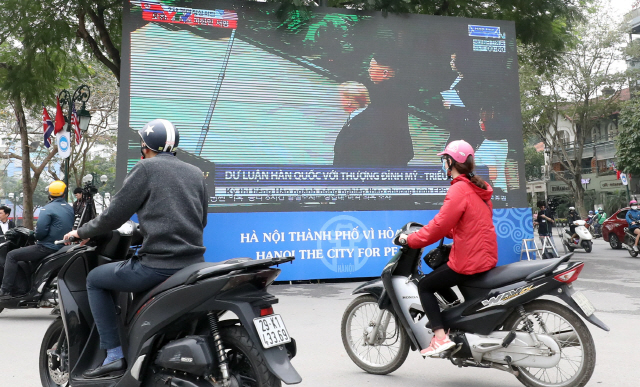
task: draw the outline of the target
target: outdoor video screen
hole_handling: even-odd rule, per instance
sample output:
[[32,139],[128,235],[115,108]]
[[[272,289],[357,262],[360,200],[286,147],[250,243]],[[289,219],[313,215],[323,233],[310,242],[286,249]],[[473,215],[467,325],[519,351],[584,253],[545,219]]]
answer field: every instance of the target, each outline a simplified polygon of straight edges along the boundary
[[494,207],[526,207],[515,31],[512,22],[417,15],[397,15],[329,8],[287,10],[272,2],[188,1],[125,1],[118,166],[118,182],[140,158],[138,131],[147,122],[160,117],[174,122],[180,133],[178,157],[201,168],[207,177],[211,212],[387,210],[439,209],[449,186],[439,154],[450,141],[464,139],[475,147],[476,172],[494,187]]

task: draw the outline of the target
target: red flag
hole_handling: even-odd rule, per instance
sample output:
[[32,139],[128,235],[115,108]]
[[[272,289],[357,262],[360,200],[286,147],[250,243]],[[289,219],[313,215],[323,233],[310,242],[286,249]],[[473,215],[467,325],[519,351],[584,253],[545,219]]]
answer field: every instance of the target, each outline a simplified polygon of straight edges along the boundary
[[72,108],[71,124],[74,131],[76,144],[80,144],[81,138],[81,131],[79,125],[79,119],[74,105]]
[[54,130],[53,124],[51,120],[48,112],[44,106],[44,103],[43,106],[43,128],[44,140],[44,144],[48,149],[51,145],[50,141],[50,137],[52,134]]
[[616,170],[616,179],[619,180],[620,180],[620,176],[621,172],[618,170]]
[[56,110],[57,108],[55,122],[54,134],[58,133],[63,129],[65,122],[62,110],[60,103],[59,98],[57,98],[57,105]]

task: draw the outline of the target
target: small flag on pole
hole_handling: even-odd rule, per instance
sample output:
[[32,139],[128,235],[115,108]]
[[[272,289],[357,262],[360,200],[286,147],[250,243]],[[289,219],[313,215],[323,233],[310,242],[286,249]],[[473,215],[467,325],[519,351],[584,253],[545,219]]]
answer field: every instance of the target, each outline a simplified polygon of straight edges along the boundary
[[79,145],[81,140],[81,131],[79,125],[79,119],[74,105],[72,108],[71,124],[74,130],[75,141],[77,145]]
[[56,116],[55,121],[54,134],[56,134],[62,130],[64,126],[65,122],[64,117],[60,103],[59,98],[57,98]]
[[54,130],[54,126],[48,112],[43,103],[43,125],[44,143],[45,147],[49,148],[51,144],[50,140],[50,136],[53,134]]

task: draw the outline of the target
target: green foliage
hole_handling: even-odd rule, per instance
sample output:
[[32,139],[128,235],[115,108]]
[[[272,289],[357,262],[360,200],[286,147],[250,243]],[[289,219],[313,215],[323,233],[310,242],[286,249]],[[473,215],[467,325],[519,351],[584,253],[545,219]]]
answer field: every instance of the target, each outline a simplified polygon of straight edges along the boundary
[[542,178],[541,167],[545,164],[544,156],[544,152],[538,152],[535,148],[527,145],[524,149],[525,167],[525,176],[527,180],[533,180]]
[[625,104],[620,113],[619,125],[622,129],[619,134],[616,141],[617,149],[617,168],[627,173],[630,173],[635,176],[640,176],[640,99],[632,99]]
[[530,49],[530,55],[520,57],[520,61],[532,63],[539,70],[557,65],[558,55],[569,48],[573,39],[571,32],[577,22],[581,20],[591,0],[551,0],[541,1],[519,0],[499,0],[479,1],[457,0],[434,1],[426,0],[317,0],[313,3],[301,0],[269,0],[284,3],[278,14],[284,15],[294,11],[306,15],[310,4],[321,4],[332,7],[395,13],[409,13],[487,19],[508,20],[515,22],[517,39],[522,44]]

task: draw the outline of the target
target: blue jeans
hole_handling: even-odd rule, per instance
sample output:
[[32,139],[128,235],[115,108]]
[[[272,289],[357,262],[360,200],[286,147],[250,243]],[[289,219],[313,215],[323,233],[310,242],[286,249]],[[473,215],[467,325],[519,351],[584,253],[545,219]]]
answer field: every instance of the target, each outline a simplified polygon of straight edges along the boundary
[[87,291],[92,314],[100,337],[100,349],[111,349],[121,346],[118,330],[118,324],[115,305],[112,291],[139,293],[149,290],[163,282],[180,269],[155,269],[142,265],[136,257],[129,260],[101,265],[92,270],[87,277]]

